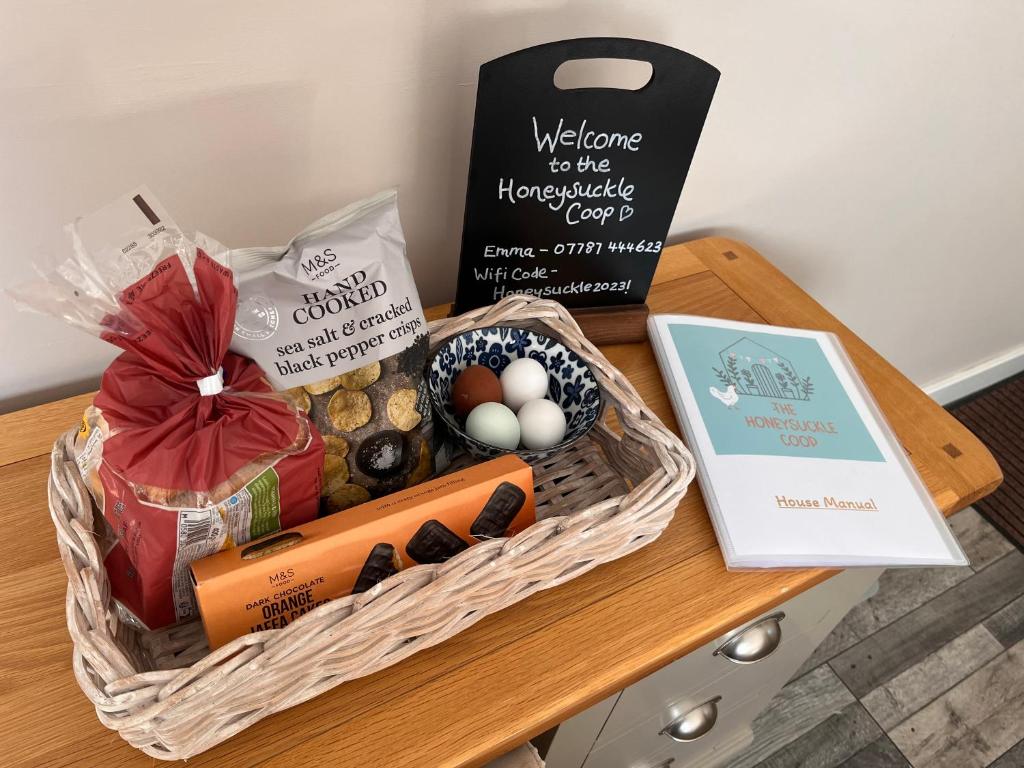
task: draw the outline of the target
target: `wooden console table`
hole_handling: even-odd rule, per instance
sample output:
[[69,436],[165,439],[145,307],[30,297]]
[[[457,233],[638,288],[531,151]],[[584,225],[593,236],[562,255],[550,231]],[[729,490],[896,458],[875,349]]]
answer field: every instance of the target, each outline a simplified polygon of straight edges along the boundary
[[[816,570],[727,573],[695,482],[663,536],[647,548],[489,617],[462,634],[369,677],[349,682],[307,703],[267,719],[220,746],[189,760],[189,766],[477,766],[555,725],[739,625],[829,578],[833,572]],[[0,738],[5,766],[149,766],[158,764],[104,728],[74,679],[64,613],[66,583],[47,513],[46,486],[52,440],[78,420],[92,396],[88,394],[0,416],[0,526],[7,597],[0,605],[0,665]],[[736,241],[710,237],[665,250],[648,302],[652,312],[677,312],[834,331],[839,335],[939,505],[948,515],[994,490],[1002,473],[985,447],[959,423],[754,250]],[[603,352],[630,379],[654,411],[674,430],[677,426],[648,344],[608,346]],[[430,318],[444,316],[447,306],[429,310]]]

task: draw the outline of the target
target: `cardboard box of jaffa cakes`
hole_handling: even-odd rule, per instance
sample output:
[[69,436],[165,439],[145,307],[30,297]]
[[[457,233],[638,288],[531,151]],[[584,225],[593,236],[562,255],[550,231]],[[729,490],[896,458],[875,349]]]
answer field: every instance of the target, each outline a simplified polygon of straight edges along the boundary
[[407,566],[426,563],[440,563],[480,541],[514,535],[533,523],[536,518],[532,468],[516,456],[506,455],[351,508],[343,514],[325,517],[194,562],[191,569],[195,592],[211,649],[218,647],[243,634],[284,627],[325,602],[355,592],[364,592]]
[[388,191],[323,217],[282,247],[235,249],[229,259],[238,279],[239,298],[231,349],[258,362],[274,387],[307,413],[324,438],[326,452],[320,514],[337,512],[420,483],[435,472],[430,402],[424,377],[428,346],[427,327],[405,251],[395,191]]

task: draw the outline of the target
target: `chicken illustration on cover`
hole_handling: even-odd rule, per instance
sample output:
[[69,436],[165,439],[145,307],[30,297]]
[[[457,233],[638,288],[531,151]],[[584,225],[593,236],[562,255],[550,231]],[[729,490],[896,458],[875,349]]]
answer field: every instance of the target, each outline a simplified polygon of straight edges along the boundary
[[722,403],[726,408],[736,408],[739,400],[739,396],[736,391],[736,385],[730,383],[724,392],[713,386],[709,387],[710,394]]

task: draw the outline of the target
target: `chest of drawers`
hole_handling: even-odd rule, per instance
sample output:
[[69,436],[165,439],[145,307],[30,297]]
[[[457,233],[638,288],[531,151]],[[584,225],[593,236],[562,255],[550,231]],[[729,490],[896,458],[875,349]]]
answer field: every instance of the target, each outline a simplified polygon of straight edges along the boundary
[[752,722],[847,612],[871,590],[882,569],[847,570],[708,643],[559,726],[547,755],[548,768],[674,768],[722,765],[750,742]]

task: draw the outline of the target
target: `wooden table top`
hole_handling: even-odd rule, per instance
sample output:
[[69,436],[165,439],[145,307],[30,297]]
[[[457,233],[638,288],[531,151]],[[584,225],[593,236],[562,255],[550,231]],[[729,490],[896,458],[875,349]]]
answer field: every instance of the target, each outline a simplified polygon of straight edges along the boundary
[[[189,766],[473,766],[486,762],[723,633],[829,577],[830,572],[818,569],[727,573],[695,482],[662,537],[642,550],[490,616],[463,633],[379,673],[344,684],[304,704],[270,717],[218,747],[189,760]],[[0,604],[0,736],[4,764],[12,766],[101,765],[105,768],[158,764],[103,727],[74,679],[64,613],[66,580],[47,513],[46,484],[52,441],[78,421],[91,393],[0,417],[0,525],[7,596]],[[833,331],[839,335],[942,510],[948,515],[992,491],[1001,481],[1000,469],[984,446],[959,423],[754,250],[736,241],[710,237],[665,250],[648,301],[652,312],[676,312]],[[679,432],[648,343],[604,347],[604,354],[626,375],[666,425]],[[428,317],[442,317],[448,307],[428,310]]]

